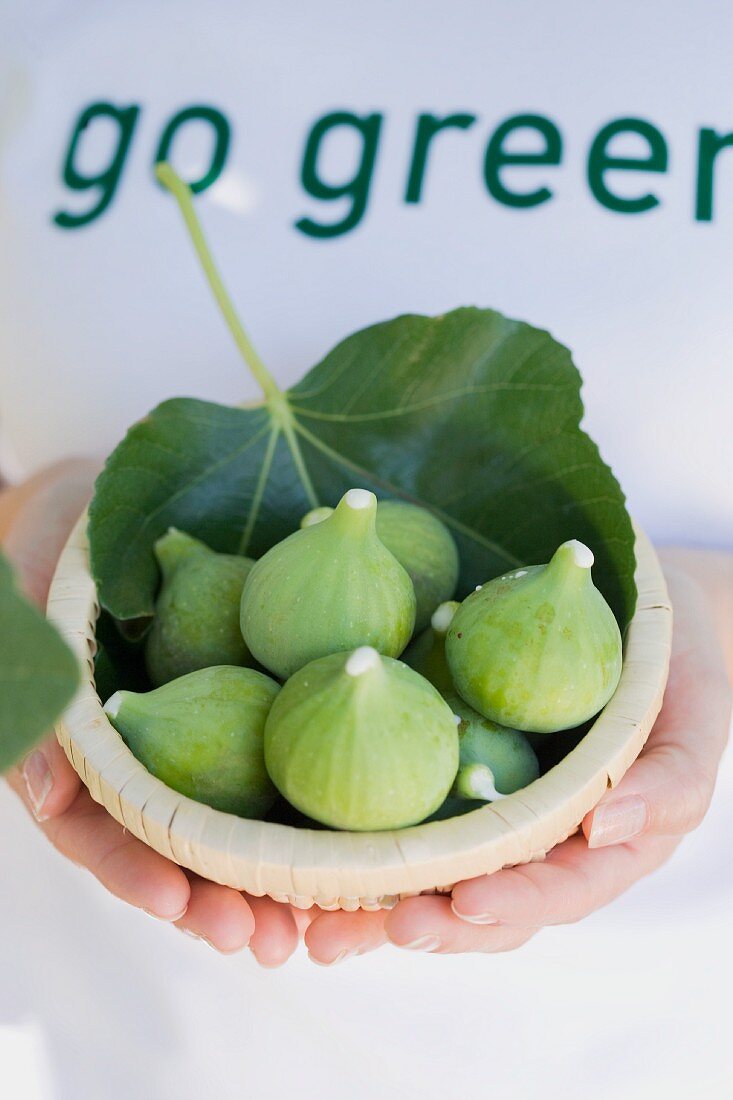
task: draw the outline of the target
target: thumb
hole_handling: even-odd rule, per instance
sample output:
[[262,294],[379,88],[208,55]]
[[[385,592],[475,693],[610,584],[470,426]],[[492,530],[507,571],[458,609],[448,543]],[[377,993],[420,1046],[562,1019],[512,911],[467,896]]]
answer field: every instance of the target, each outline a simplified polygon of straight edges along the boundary
[[44,605],[55,566],[64,544],[74,524],[91,496],[94,479],[99,469],[97,462],[84,459],[70,459],[44,470],[22,485],[6,489],[0,496],[0,539],[4,551],[16,570],[21,588],[40,606]]
[[37,821],[41,822],[58,817],[65,813],[74,802],[81,786],[81,780],[69,762],[54,734],[49,734],[16,768],[11,768],[5,777],[8,783]]
[[[0,537],[6,554],[16,570],[21,587],[34,602],[44,605],[57,559],[72,527],[90,497],[98,464],[88,460],[77,459],[63,462],[43,471],[22,485],[4,490],[0,497]],[[30,753],[18,768],[12,769],[6,778],[9,784],[37,819],[42,821],[63,814],[76,798],[81,782],[54,736],[50,735]]]
[[591,848],[623,843],[644,834],[662,837],[681,836],[695,829],[705,816],[712,796],[718,767],[728,734],[731,710],[730,686],[706,600],[698,585],[685,576],[668,576],[675,612],[673,651],[663,708],[643,752],[616,789],[607,793],[596,808],[583,820],[583,831]]

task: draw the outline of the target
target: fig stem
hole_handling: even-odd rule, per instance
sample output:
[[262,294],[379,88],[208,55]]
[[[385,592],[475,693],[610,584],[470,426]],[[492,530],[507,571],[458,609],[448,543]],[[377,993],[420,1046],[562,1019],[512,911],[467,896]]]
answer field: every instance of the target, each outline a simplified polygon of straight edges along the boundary
[[301,529],[318,524],[332,515],[334,510],[332,507],[324,506],[310,510],[301,520],[300,525]]
[[351,489],[343,496],[335,510],[326,520],[333,530],[346,534],[361,535],[374,532],[377,507],[377,497],[368,490],[360,489]]
[[287,397],[279,387],[252,344],[240,320],[215,263],[196,213],[190,188],[167,162],[159,162],[155,168],[156,178],[176,199],[190,237],[212,292],[238,348],[264,395],[274,423],[284,434],[310,507],[315,508],[319,503],[296,436],[292,412]]
[[591,584],[591,568],[594,562],[594,557],[590,548],[577,540],[569,540],[559,546],[550,560],[546,568],[550,574],[563,583],[574,586]]
[[379,654],[373,647],[367,646],[362,646],[353,651],[347,660],[345,666],[345,670],[348,675],[352,677],[360,677],[365,673],[381,667],[381,660]]
[[431,617],[431,626],[435,634],[443,636],[447,633],[455,613],[460,605],[457,601],[446,601],[438,606]]
[[123,700],[121,691],[117,691],[108,699],[103,708],[108,717],[112,718],[116,717],[118,713]]
[[585,569],[590,569],[594,563],[594,556],[590,548],[578,540],[573,539],[561,544],[560,550],[571,554],[575,565],[580,568]]
[[154,552],[159,565],[164,576],[170,577],[182,562],[189,558],[192,553],[205,553],[209,549],[198,540],[174,527],[170,527],[166,533],[157,540],[154,546]]
[[222,280],[209,248],[199,220],[195,212],[191,190],[167,162],[159,162],[155,168],[157,178],[176,200],[211,290],[239,350],[267,400],[278,405],[284,396],[269,371],[256,351],[244,329]]
[[496,789],[494,775],[488,766],[475,763],[460,767],[454,784],[454,793],[460,798],[474,800],[495,801],[505,797]]

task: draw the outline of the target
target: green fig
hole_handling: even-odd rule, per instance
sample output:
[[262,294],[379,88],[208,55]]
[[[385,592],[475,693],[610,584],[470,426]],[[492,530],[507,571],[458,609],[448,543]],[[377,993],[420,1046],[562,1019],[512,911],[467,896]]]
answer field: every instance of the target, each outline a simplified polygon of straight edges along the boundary
[[317,524],[330,517],[335,512],[333,508],[326,506],[323,506],[313,509],[303,516],[300,522],[300,528],[303,529]]
[[270,775],[282,795],[303,814],[330,827],[355,831],[396,829],[420,822],[444,803],[458,768],[458,737],[453,713],[434,687],[402,662],[380,655],[367,645],[349,653],[336,653],[309,663],[286,682],[274,704],[265,727],[265,760]]
[[601,710],[615,690],[621,674],[622,640],[613,613],[591,580],[592,551],[580,542],[572,540],[561,545],[547,565],[523,568],[492,580],[467,597],[454,616],[446,638],[446,654],[454,685],[461,697],[480,714],[501,725],[538,733],[549,733],[579,725]]
[[239,627],[239,608],[244,583],[255,562],[245,557],[216,553],[202,542],[172,527],[155,545],[155,552],[162,574],[162,586],[157,599],[155,617],[146,642],[145,654],[148,673],[153,684],[157,686],[196,670],[216,665],[247,665],[253,663]]
[[132,752],[151,773],[174,790],[216,809],[250,818],[261,818],[275,802],[277,793],[265,770],[263,736],[266,718],[280,687],[272,679],[250,668],[219,666],[195,671],[146,693],[118,691],[106,703],[105,712]]
[[438,606],[431,617],[430,626],[413,640],[402,656],[402,660],[432,683],[445,698],[455,692],[452,679],[445,655],[445,638],[451,622],[460,605],[457,601],[446,601]]
[[[488,801],[509,794],[529,784],[539,775],[538,761],[528,738],[523,732],[501,726],[487,719],[465,703],[455,691],[445,653],[446,636],[460,604],[455,601],[449,601],[440,605],[433,614],[430,627],[415,639],[404,653],[403,660],[432,683],[439,691],[453,711],[458,722],[460,764],[449,803],[457,798]],[[454,816],[449,811],[443,816]]]
[[369,644],[388,656],[399,656],[409,640],[414,626],[415,596],[411,579],[391,553],[380,542],[375,529],[377,502],[374,494],[361,488],[348,491],[330,516],[321,522],[299,530],[268,551],[253,567],[243,589],[241,607],[241,631],[252,655],[266,668],[284,680],[315,658]]
[[[459,558],[455,543],[446,526],[424,507],[401,501],[387,500],[378,502],[376,528],[377,536],[408,573],[413,583],[416,599],[415,632],[420,632],[426,627],[436,607],[453,596],[459,576]],[[334,510],[320,506],[306,514],[301,521],[301,528],[317,524],[327,518]]]
[[378,537],[407,571],[413,583],[416,597],[416,613],[415,632],[423,631],[437,606],[453,597],[459,577],[459,559],[456,544],[444,523],[425,508],[401,501],[388,500],[379,502],[376,527]]
[[460,720],[458,726],[460,753],[460,764],[452,792],[454,796],[474,800],[493,801],[522,789],[538,778],[540,771],[537,757],[526,735],[522,731],[501,726],[482,716],[457,696],[449,696],[446,700]]

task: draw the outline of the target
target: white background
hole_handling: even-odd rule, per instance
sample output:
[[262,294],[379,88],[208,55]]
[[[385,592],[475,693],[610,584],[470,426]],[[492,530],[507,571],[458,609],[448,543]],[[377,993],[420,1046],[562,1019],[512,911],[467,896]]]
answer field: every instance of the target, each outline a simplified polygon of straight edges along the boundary
[[[107,452],[133,419],[173,393],[231,401],[256,394],[198,272],[171,199],[152,182],[150,165],[161,130],[174,111],[193,102],[211,102],[226,112],[235,128],[228,172],[199,206],[229,285],[261,354],[283,384],[296,379],[337,341],[357,327],[407,311],[436,313],[461,304],[490,305],[546,328],[571,347],[584,378],[588,426],[623,483],[634,511],[656,537],[725,545],[733,542],[733,504],[730,500],[733,313],[730,307],[733,218],[733,149],[721,154],[717,167],[716,219],[707,225],[693,221],[697,130],[701,126],[732,130],[729,52],[733,15],[725,3],[515,3],[371,3],[367,12],[350,5],[223,2],[39,3],[56,15],[45,18],[3,0],[8,37],[0,188],[0,416],[21,469],[73,451]],[[315,241],[294,230],[293,221],[324,206],[304,195],[298,179],[304,139],[315,118],[337,108],[386,113],[368,214],[357,231],[331,241]],[[86,210],[92,196],[72,194],[60,184],[60,166],[73,122],[84,105],[101,98],[143,106],[119,192],[108,212],[87,228],[63,232],[50,223],[57,209]],[[671,152],[668,174],[608,177],[621,193],[657,192],[662,204],[646,215],[620,216],[597,205],[584,181],[588,145],[603,123],[628,114],[647,118],[661,128]],[[564,162],[556,168],[522,170],[509,181],[518,188],[551,184],[556,197],[534,210],[513,211],[489,199],[480,174],[486,139],[501,119],[527,110],[545,114],[559,125],[565,141]],[[472,110],[480,119],[470,132],[442,134],[433,147],[422,205],[402,203],[416,115]],[[181,145],[181,159],[191,165],[203,155],[193,136]],[[350,148],[335,145],[329,167],[350,160]]]
[[[731,235],[733,231],[733,150],[720,156],[714,222],[693,221],[696,132],[701,125],[733,130],[730,61],[733,15],[727,4],[533,2],[317,3],[167,2],[0,4],[0,398],[0,437],[20,472],[74,451],[106,453],[132,420],[178,392],[231,402],[256,393],[202,284],[172,202],[151,183],[150,163],[162,126],[174,111],[197,100],[221,107],[235,127],[228,171],[198,206],[229,285],[262,356],[285,385],[356,327],[406,311],[437,312],[462,304],[490,305],[547,328],[571,347],[585,379],[587,424],[628,493],[632,509],[657,540],[733,546]],[[582,925],[546,931],[518,954],[450,960],[385,950],[330,971],[311,967],[302,955],[280,973],[261,972],[247,956],[225,960],[120,904],[46,847],[5,788],[0,794],[0,1096],[117,1100],[252,1097],[483,1096],[618,1100],[727,1097],[733,1087],[730,1052],[732,767],[729,759],[712,815],[668,867]],[[318,116],[337,108],[386,113],[368,214],[357,231],[330,242],[311,241],[292,227],[299,216],[335,217],[303,194],[297,178],[306,132]],[[84,104],[102,98],[143,106],[118,194],[107,214],[85,229],[63,233],[49,220],[56,209],[84,209],[91,199],[63,189],[58,171],[72,123]],[[588,146],[601,125],[622,115],[639,115],[660,127],[671,149],[669,173],[612,180],[626,194],[653,188],[662,204],[646,216],[619,217],[596,204],[583,177]],[[514,177],[515,186],[552,185],[556,197],[534,211],[511,211],[488,198],[480,178],[484,143],[501,119],[528,110],[548,115],[563,131],[563,165]],[[472,131],[442,135],[434,145],[421,206],[402,203],[416,114],[458,110],[480,116]],[[181,146],[179,168],[196,167],[196,143]],[[329,171],[348,160],[347,148],[333,148]]]
[[0,1097],[27,1100],[19,1086],[45,1068],[28,1057],[40,1048],[53,1070],[54,1089],[38,1094],[40,1100],[180,1100],[302,1097],[306,1100],[382,1097],[433,1100],[474,1095],[509,1100],[727,1100],[733,1089],[730,1029],[733,958],[730,935],[733,892],[729,848],[733,827],[733,758],[729,754],[711,814],[668,865],[607,908],[580,924],[546,930],[517,952],[490,956],[432,956],[387,948],[329,969],[311,965],[303,949],[283,970],[261,971],[247,953],[227,958],[107,896],[87,874],[62,861],[45,842],[8,789],[0,786],[0,837],[12,837],[12,844],[0,842],[0,883],[12,886],[0,916],[0,1038],[3,1023],[35,1022],[35,1029],[16,1053],[24,1074],[16,1083],[14,1059],[0,1043]]

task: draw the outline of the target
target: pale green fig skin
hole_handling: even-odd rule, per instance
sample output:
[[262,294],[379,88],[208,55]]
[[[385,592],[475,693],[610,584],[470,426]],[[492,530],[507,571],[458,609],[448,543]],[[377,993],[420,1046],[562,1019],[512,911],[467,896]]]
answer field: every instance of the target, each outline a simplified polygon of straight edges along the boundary
[[533,748],[524,732],[504,727],[485,718],[466,703],[457,693],[453,683],[445,652],[446,634],[460,606],[456,601],[447,601],[439,607],[433,617],[433,623],[414,640],[404,653],[402,659],[434,685],[460,720],[458,727],[460,754],[459,770],[442,817],[454,816],[456,799],[465,799],[458,782],[463,769],[476,763],[491,768],[498,793],[507,795],[525,787],[539,776],[539,764]]
[[333,513],[325,520],[295,532],[264,555],[252,568],[243,590],[240,621],[242,634],[251,653],[263,666],[282,679],[286,679],[309,662],[332,653],[369,645],[388,656],[399,656],[411,638],[415,617],[415,594],[409,575],[376,536],[376,498],[370,492],[368,506],[356,508],[349,506],[347,493]]
[[376,531],[381,541],[407,571],[415,588],[416,602],[415,633],[426,628],[436,607],[453,597],[458,581],[460,565],[457,547],[446,525],[426,509],[406,502],[388,500],[380,501],[377,510]]
[[240,630],[239,613],[242,590],[254,562],[250,558],[217,553],[195,538],[173,528],[155,544],[155,553],[162,572],[162,584],[156,603],[156,613],[146,641],[145,656],[148,673],[153,685],[158,686],[196,670],[217,665],[251,665],[251,657]]
[[[436,687],[442,696],[446,697],[455,692],[445,653],[445,632],[437,630],[431,625],[415,637],[403,654],[401,659]],[[457,601],[447,601],[441,606],[455,613],[460,605]]]
[[322,506],[313,509],[304,515],[299,523],[301,529],[317,524],[330,517],[333,513],[334,509],[328,506]]
[[597,714],[609,700],[621,677],[622,643],[618,625],[607,603],[592,583],[590,568],[578,565],[571,542],[560,547],[549,564],[517,570],[491,581],[467,597],[455,615],[446,638],[446,656],[456,690],[467,703],[485,717],[501,725],[532,733],[550,733],[576,726]]
[[[459,777],[463,769],[472,765],[482,765],[491,769],[496,789],[501,795],[509,795],[525,787],[538,778],[540,771],[537,757],[525,733],[519,730],[505,727],[482,716],[456,695],[449,694],[445,700],[461,720],[458,726],[460,753]],[[454,783],[452,794],[457,797],[461,797],[459,789]]]
[[[415,634],[428,626],[431,616],[438,605],[451,599],[457,586],[460,565],[457,547],[447,527],[434,515],[420,506],[400,501],[387,500],[378,502],[376,528],[378,537],[404,568],[412,580],[416,598]],[[300,526],[304,528],[320,523],[334,511],[329,507],[319,507],[309,512],[302,518]]]
[[284,797],[307,817],[338,830],[375,831],[401,828],[422,822],[444,802],[455,776],[459,760],[458,737],[453,713],[434,687],[402,662],[383,656],[376,667],[354,677],[345,670],[350,653],[338,653],[316,660],[300,670],[286,683],[272,708],[265,729],[265,757],[269,774]]
[[264,731],[266,719],[280,687],[272,679],[252,669],[232,666],[219,666],[196,671],[146,693],[118,692],[105,704],[108,716],[133,753],[149,772],[176,791],[219,810],[247,818],[261,818],[275,802],[277,793],[266,771],[264,759]]

